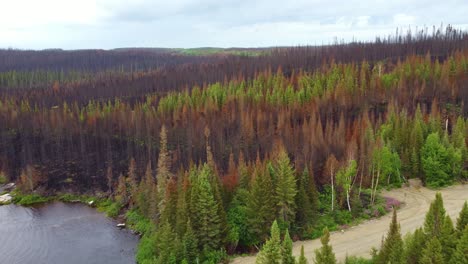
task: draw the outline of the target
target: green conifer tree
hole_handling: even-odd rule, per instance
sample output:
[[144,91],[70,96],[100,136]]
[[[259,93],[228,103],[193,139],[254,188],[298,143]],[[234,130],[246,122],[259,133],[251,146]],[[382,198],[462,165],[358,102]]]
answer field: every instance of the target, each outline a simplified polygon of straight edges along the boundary
[[403,250],[403,243],[400,232],[400,227],[397,221],[397,216],[396,209],[393,209],[393,215],[392,220],[390,224],[390,228],[384,241],[381,249],[378,255],[377,263],[387,264],[385,263],[394,263],[392,264],[404,263],[404,255],[402,254]]
[[292,249],[293,245],[292,240],[289,234],[289,230],[287,228],[286,230],[282,244],[282,264],[295,264],[295,258],[292,254]]
[[276,219],[271,226],[271,237],[266,242],[258,254],[256,260],[256,264],[281,264],[281,250],[280,231]]
[[468,226],[468,203],[466,200],[465,202],[457,220],[456,230],[458,238],[459,236],[460,238],[466,226]]
[[301,252],[299,258],[297,262],[297,264],[308,264],[308,261],[304,254],[304,247],[302,244],[301,248]]
[[201,170],[200,170],[191,192],[191,203],[190,201],[191,218],[195,234],[198,240],[200,250],[210,251],[219,249],[221,245],[222,235],[221,219],[218,214],[218,205],[215,199],[211,185],[208,180],[210,171],[206,163]]
[[294,170],[290,162],[289,158],[287,154],[284,150],[281,150],[278,155],[276,162],[275,170],[276,180],[276,200],[278,208],[278,216],[281,222],[287,224],[291,222],[295,214],[295,197],[297,193],[297,189],[294,174]]
[[315,263],[318,264],[335,264],[337,263],[336,258],[331,245],[329,245],[330,234],[329,233],[328,228],[325,228],[322,236],[320,240],[321,240],[322,246],[321,248],[316,250],[315,253]]
[[183,245],[183,256],[187,263],[189,264],[193,264],[197,263],[198,253],[198,242],[196,236],[191,225],[190,220],[186,223],[186,229],[185,234],[184,234],[182,243]]
[[468,263],[468,224],[464,229],[462,233],[462,235],[458,241],[457,245],[450,262],[452,264],[464,264]]
[[267,172],[263,172],[262,169],[257,166],[255,169],[252,187],[250,191],[250,196],[248,200],[247,207],[248,222],[249,230],[255,240],[255,244],[261,243],[266,237],[268,233],[268,228],[274,220],[276,209],[275,211],[276,204],[274,198],[274,190],[270,174]]
[[445,264],[442,253],[442,248],[440,243],[436,237],[433,237],[427,244],[425,248],[423,249],[422,254],[420,261],[420,264]]
[[172,229],[170,224],[168,222],[164,222],[159,226],[158,230],[155,235],[156,239],[156,250],[157,254],[158,254],[156,263],[162,263],[160,264],[167,263],[168,263],[171,255],[175,249],[174,241],[175,235]]
[[422,228],[417,228],[414,233],[408,236],[404,243],[405,247],[404,256],[405,254],[406,263],[411,264],[418,264],[421,257],[421,253],[423,248],[425,247],[426,237]]
[[424,226],[424,232],[430,237],[438,237],[440,236],[443,225],[443,223],[445,219],[445,211],[442,197],[440,193],[437,193],[436,196],[435,200],[431,203],[430,208],[427,214],[426,215]]
[[306,190],[307,186],[307,180],[308,174],[307,176],[305,170],[298,182],[298,192],[295,198],[295,202],[298,209],[296,213],[295,223],[298,228],[304,229],[309,226],[312,222],[313,215],[313,209],[311,205],[311,200]]
[[442,228],[441,233],[439,240],[441,244],[442,248],[443,257],[447,263],[450,261],[451,257],[452,256],[456,246],[455,232],[454,228],[453,223],[450,217],[447,215],[445,218]]

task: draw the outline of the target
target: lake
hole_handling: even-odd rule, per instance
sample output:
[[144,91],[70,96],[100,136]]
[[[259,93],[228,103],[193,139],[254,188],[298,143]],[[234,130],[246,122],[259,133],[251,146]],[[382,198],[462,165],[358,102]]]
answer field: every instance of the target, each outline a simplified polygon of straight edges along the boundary
[[126,229],[121,230],[116,227],[116,222],[94,209],[82,204],[67,204],[59,202],[55,202],[36,207],[22,207],[14,205],[0,206],[0,263],[11,264],[102,264],[110,263],[115,264],[126,264],[135,263],[134,259],[136,246],[139,238]]

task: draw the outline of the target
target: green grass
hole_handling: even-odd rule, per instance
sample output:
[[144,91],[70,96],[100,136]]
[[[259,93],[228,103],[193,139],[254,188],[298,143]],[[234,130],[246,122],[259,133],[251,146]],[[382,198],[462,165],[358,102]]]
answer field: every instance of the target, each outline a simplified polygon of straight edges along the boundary
[[84,195],[77,195],[68,193],[64,194],[60,194],[55,196],[44,196],[37,194],[23,194],[19,192],[15,192],[13,195],[13,203],[23,206],[30,206],[44,203],[54,201],[59,201],[67,203],[74,202],[78,202],[83,203],[88,205],[92,200],[98,211],[105,213],[109,217],[113,218],[117,217],[120,212],[122,207],[120,204],[109,199],[100,199],[95,197]]
[[99,212],[103,212],[109,217],[114,218],[118,216],[120,211],[121,211],[122,207],[120,204],[109,199],[106,199],[102,200],[95,200],[97,209]]
[[45,203],[50,201],[54,199],[51,197],[45,197],[38,194],[29,194],[25,195],[17,193],[16,193],[13,198],[13,203],[23,206],[31,206],[33,205]]

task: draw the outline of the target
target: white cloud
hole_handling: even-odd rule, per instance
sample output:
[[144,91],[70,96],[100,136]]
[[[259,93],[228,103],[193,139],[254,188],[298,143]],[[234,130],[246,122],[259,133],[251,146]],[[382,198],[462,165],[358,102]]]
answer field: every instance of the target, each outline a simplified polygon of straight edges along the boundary
[[347,1],[331,0],[324,1],[314,0],[226,0],[61,0],[0,0],[0,47],[37,48],[109,48],[135,46],[191,47],[204,46],[265,46],[330,43],[336,38],[348,40],[355,39],[371,40],[377,35],[381,36],[393,33],[397,27],[438,26],[442,23],[466,28],[466,13],[468,2],[461,0],[432,1],[414,0],[399,0],[391,1],[383,0],[365,1],[351,0]]

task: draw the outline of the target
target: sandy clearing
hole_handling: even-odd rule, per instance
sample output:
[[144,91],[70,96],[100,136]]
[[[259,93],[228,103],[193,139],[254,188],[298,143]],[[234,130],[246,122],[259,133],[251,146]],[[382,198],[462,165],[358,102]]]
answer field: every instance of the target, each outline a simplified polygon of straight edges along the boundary
[[[386,234],[391,218],[391,213],[378,219],[370,220],[346,230],[344,233],[340,232],[335,232],[331,234],[331,242],[338,261],[343,261],[347,255],[356,256],[369,257],[371,248],[380,246],[381,238]],[[400,223],[402,234],[405,234],[423,225],[426,212],[428,211],[430,203],[435,197],[436,192],[423,187],[406,187],[382,192],[381,196],[392,197],[405,203],[398,211],[398,219]],[[468,200],[468,184],[452,186],[439,190],[442,194],[446,211],[455,222],[462,207],[464,202]],[[314,250],[320,247],[320,239],[314,239],[316,240],[300,241],[294,243],[293,254],[299,256],[301,245],[304,245],[305,254],[309,261],[309,263],[313,263],[314,255]],[[255,256],[235,258],[231,263],[238,264],[244,264],[255,263]]]

